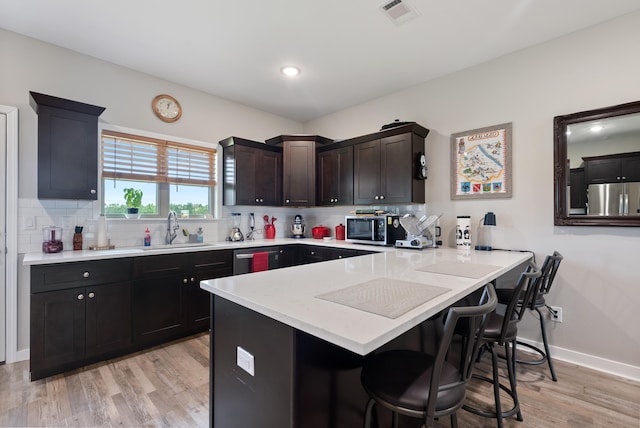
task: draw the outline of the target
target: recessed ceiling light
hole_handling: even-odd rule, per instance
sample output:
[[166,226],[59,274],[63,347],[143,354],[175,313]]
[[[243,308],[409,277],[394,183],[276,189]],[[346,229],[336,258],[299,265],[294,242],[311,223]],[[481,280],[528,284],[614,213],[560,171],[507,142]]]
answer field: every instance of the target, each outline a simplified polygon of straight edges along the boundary
[[281,73],[288,77],[295,77],[299,75],[300,73],[300,69],[296,67],[292,66],[285,66],[281,68]]

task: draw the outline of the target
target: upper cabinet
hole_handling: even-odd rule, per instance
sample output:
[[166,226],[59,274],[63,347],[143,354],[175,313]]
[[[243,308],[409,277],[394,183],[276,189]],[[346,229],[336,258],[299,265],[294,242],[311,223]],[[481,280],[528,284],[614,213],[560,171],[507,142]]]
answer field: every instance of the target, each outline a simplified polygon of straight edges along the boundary
[[425,139],[429,130],[413,122],[409,122],[371,134],[336,142],[318,135],[283,135],[266,140],[266,144],[234,137],[221,141],[224,168],[223,185],[224,205],[278,205],[289,206],[376,205],[415,203],[425,203],[425,189],[424,178],[417,173],[418,161],[425,151]]
[[424,180],[416,178],[416,158],[425,151],[425,138],[429,131],[416,124],[412,124],[389,129],[375,134],[361,142],[363,137],[358,138],[358,142],[354,146],[354,204],[378,204],[425,203],[425,191]]
[[340,147],[334,148],[330,146],[318,150],[316,175],[317,179],[316,185],[317,189],[317,201],[318,205],[328,206],[337,205],[353,205],[353,146]]
[[618,182],[640,181],[640,152],[634,152],[630,153],[625,153],[593,157],[583,157],[587,182],[587,184],[613,183]]
[[261,143],[236,137],[230,137],[219,142],[223,149],[223,204],[227,206],[234,205],[256,205],[279,206],[282,202],[282,156],[281,149]]
[[332,142],[333,141],[317,135],[282,135],[266,140],[266,144],[276,146],[282,147],[283,153],[283,179],[282,183],[283,187],[283,206],[316,206],[316,147],[319,145]]
[[64,99],[31,91],[30,105],[38,115],[38,199],[61,199],[96,200],[98,195],[98,118],[105,108]]

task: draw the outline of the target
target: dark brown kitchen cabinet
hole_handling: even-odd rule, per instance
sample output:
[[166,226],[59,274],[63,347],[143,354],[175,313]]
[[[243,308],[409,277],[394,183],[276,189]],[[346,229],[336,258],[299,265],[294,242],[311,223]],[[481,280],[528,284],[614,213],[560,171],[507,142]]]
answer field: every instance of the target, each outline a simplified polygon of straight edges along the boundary
[[587,185],[593,184],[640,181],[640,152],[632,152],[628,153],[623,153],[591,157],[583,157]]
[[30,104],[38,116],[38,199],[61,199],[96,200],[98,185],[98,148],[99,144],[98,127],[98,117],[106,108],[91,105],[34,92],[30,92],[31,97]]
[[584,209],[586,214],[587,190],[584,168],[572,168],[570,171],[570,207],[573,209]]
[[134,258],[133,305],[133,335],[134,344],[147,346],[161,343],[201,331],[209,329],[210,315],[208,309],[210,294],[200,288],[200,280],[232,275],[232,252],[228,250],[214,251],[147,256]]
[[424,181],[415,178],[415,159],[419,153],[424,153],[424,138],[412,133],[403,133],[360,143],[354,145],[354,204],[372,204],[425,203]]
[[200,281],[233,275],[233,253],[229,250],[220,250],[218,251],[209,251],[205,252],[189,253],[188,258],[188,268],[191,272],[189,278],[187,302],[188,302],[188,331],[193,333],[207,330],[210,326],[210,301],[211,293],[200,288]]
[[317,159],[317,167],[316,171],[317,181],[317,197],[318,205],[330,206],[337,205],[353,205],[353,190],[354,186],[353,171],[353,146],[334,148],[323,151],[318,150]]
[[316,149],[319,145],[331,143],[332,140],[316,135],[283,135],[266,140],[266,145],[282,147],[283,153],[283,206],[316,206]]
[[243,205],[254,205],[279,206],[282,202],[282,149],[257,142],[236,137],[230,137],[219,142],[223,149],[223,202],[224,206]]
[[132,343],[131,328],[131,264],[129,260],[107,260],[40,266],[33,266],[31,270],[32,284],[30,326],[30,363],[31,379],[34,380],[65,371],[106,358],[122,354],[130,349]]

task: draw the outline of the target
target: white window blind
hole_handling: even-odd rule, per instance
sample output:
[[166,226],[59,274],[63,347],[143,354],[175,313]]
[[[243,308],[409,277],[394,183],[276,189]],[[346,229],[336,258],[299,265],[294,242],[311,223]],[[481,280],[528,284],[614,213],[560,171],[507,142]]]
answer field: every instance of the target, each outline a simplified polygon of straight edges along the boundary
[[187,184],[215,186],[215,149],[138,136],[111,131],[102,131],[102,170],[103,178],[108,178],[128,180],[136,180],[177,184]]

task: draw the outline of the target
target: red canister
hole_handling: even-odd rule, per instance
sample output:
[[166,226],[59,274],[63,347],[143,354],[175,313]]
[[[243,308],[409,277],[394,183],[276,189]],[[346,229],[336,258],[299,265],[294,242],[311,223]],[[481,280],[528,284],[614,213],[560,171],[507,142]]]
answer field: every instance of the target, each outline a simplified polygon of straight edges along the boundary
[[335,232],[336,240],[345,240],[345,226],[342,224],[340,224],[335,227]]

